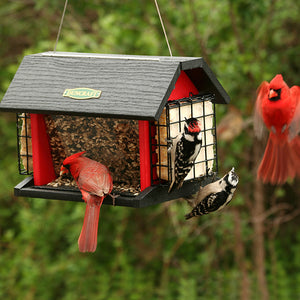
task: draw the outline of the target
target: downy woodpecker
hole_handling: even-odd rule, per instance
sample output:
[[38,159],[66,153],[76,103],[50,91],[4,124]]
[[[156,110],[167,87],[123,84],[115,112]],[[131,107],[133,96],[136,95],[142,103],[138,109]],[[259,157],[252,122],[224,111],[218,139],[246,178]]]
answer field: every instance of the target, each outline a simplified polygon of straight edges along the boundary
[[205,214],[219,210],[225,207],[231,200],[236,189],[239,179],[237,175],[234,171],[233,167],[230,172],[229,172],[223,177],[215,182],[211,183],[200,189],[194,202],[192,211],[184,217],[187,219]]
[[184,179],[190,171],[198,154],[199,154],[202,144],[202,135],[199,123],[196,118],[190,118],[185,120],[184,127],[183,131],[176,136],[172,141],[172,144],[168,151],[171,153],[172,180],[169,190],[169,193],[176,188],[180,188],[182,186]]

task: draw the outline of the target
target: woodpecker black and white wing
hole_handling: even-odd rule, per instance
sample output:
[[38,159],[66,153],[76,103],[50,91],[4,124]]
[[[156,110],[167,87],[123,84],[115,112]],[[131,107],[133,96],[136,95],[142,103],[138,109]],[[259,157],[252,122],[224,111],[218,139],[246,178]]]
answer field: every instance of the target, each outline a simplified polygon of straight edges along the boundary
[[193,165],[193,161],[189,160],[191,159],[186,159],[186,157],[184,153],[184,146],[182,140],[180,140],[177,145],[177,147],[175,157],[174,174],[175,180],[174,184],[177,188],[181,187],[186,176],[187,176],[191,169]]
[[174,139],[169,151],[171,155],[172,178],[172,182],[170,186],[169,191],[170,192],[176,188],[180,188],[182,185],[186,176],[187,176],[191,169],[198,154],[199,154],[202,144],[202,135],[199,123],[196,118],[191,118],[185,121],[184,130]]
[[223,209],[231,200],[233,196],[237,186],[239,180],[237,175],[234,171],[234,167],[230,172],[229,172],[219,180],[212,183],[200,189],[194,202],[194,207],[190,213],[185,216],[186,219],[189,219],[193,217],[200,216],[206,214]]
[[176,137],[171,140],[172,143],[168,150],[168,151],[170,154],[171,158],[172,182],[171,184],[168,192],[172,192],[171,191],[176,185],[175,165],[177,158],[177,156],[176,152],[177,146],[181,139],[182,138],[182,134],[181,133],[176,136]]
[[227,194],[224,192],[220,192],[218,193],[213,193],[205,197],[199,204],[195,206],[189,214],[185,215],[185,219],[189,219],[193,217],[204,215],[222,208],[222,207],[225,203],[227,198]]

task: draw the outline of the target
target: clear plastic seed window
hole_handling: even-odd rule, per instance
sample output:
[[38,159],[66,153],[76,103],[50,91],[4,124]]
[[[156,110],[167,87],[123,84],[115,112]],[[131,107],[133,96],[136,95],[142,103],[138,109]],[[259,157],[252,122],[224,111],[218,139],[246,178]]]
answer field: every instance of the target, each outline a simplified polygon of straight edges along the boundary
[[[65,158],[77,152],[86,151],[86,156],[107,166],[112,174],[114,182],[114,188],[118,193],[127,192],[134,194],[140,192],[139,143],[139,134],[138,121],[95,117],[87,117],[63,115],[45,115],[44,118],[46,124],[54,169],[58,178],[55,181],[48,184],[49,186],[62,188],[73,187],[77,185],[71,180],[59,177],[60,168]],[[32,159],[31,146],[30,119],[27,114],[18,114],[18,122],[19,167],[23,174],[32,174]]]

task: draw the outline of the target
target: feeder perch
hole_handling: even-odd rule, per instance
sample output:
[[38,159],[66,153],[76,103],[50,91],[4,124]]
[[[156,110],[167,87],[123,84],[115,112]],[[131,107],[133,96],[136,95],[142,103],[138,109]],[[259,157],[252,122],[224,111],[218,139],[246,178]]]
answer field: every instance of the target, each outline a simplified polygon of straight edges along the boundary
[[[19,162],[19,172],[28,176],[14,188],[15,196],[21,196],[50,199],[82,201],[81,194],[71,180],[58,177],[60,167],[64,158],[77,152],[86,151],[86,156],[105,164],[111,171],[114,182],[113,193],[121,195],[116,199],[116,205],[123,206],[142,207],[193,194],[202,186],[211,182],[218,171],[215,104],[226,104],[231,100],[211,70],[202,58],[89,54],[56,52],[47,52],[25,56],[0,104],[0,111],[16,112]],[[168,191],[172,178],[168,141],[182,130],[185,118],[195,117],[200,121],[203,134],[203,145],[194,165],[181,188],[170,193]],[[112,204],[112,199],[108,196],[103,201],[107,204]]]

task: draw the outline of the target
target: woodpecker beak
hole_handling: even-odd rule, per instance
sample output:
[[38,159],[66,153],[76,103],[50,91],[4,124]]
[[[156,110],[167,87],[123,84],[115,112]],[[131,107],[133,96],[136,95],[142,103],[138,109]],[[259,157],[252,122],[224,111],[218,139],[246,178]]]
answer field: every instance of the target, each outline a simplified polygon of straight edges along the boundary
[[69,171],[66,167],[62,166],[61,167],[60,172],[60,176],[64,175],[69,173]]
[[269,93],[269,99],[275,98],[278,97],[278,93],[273,89],[271,89]]

